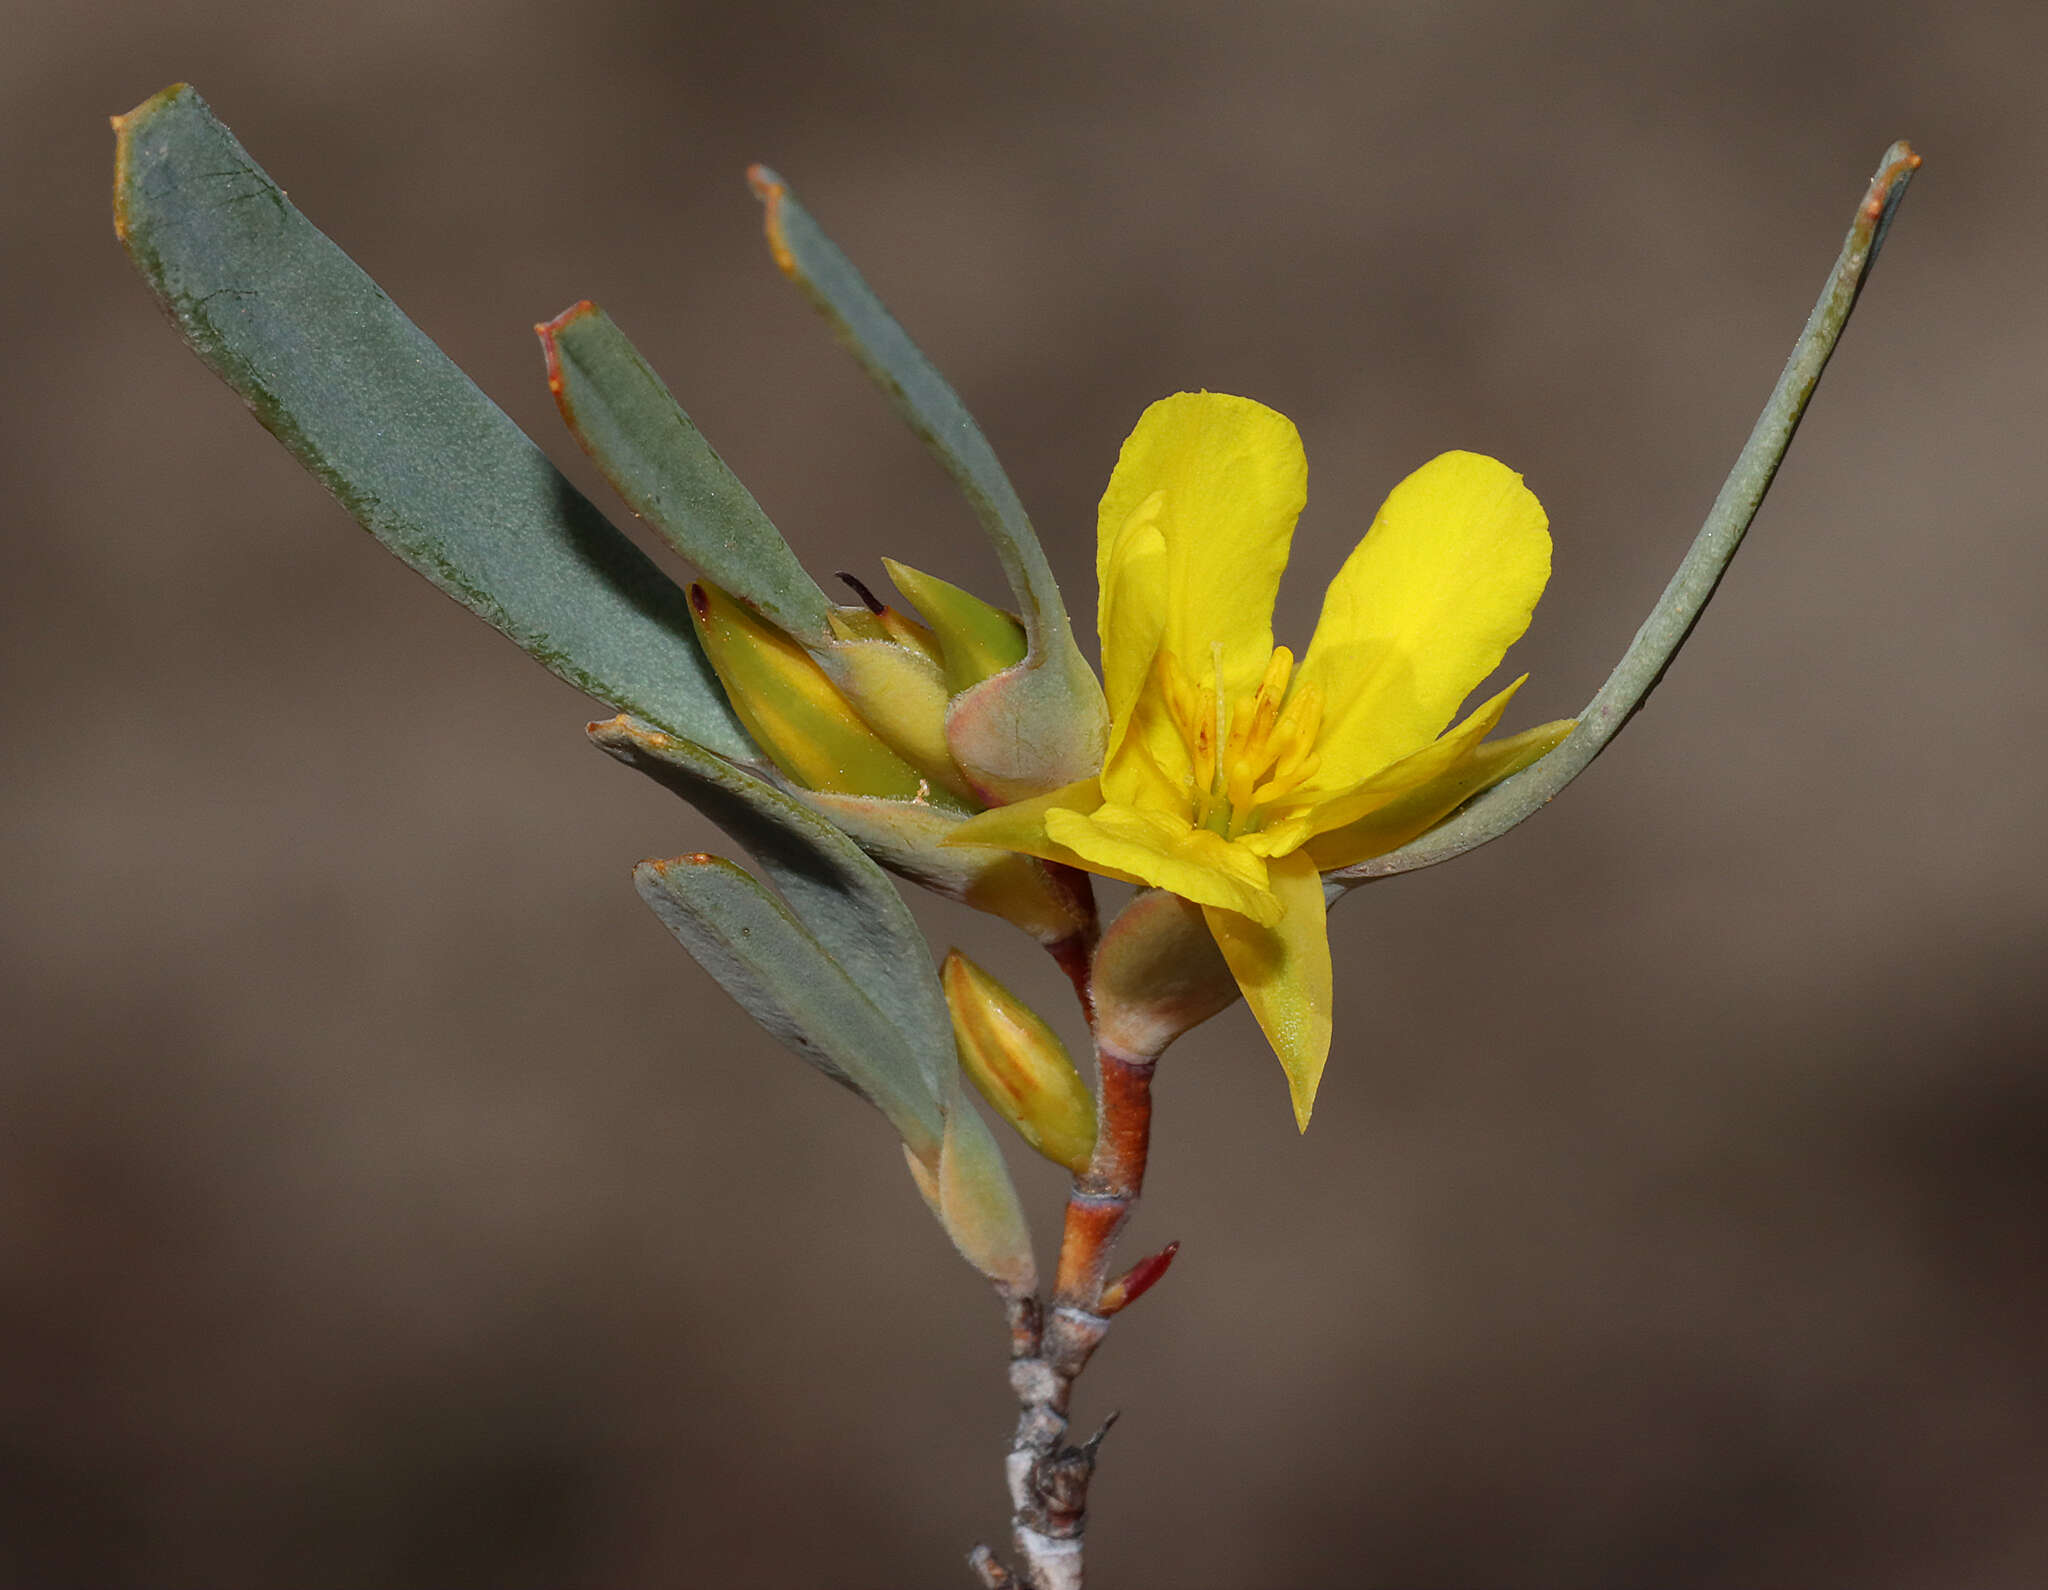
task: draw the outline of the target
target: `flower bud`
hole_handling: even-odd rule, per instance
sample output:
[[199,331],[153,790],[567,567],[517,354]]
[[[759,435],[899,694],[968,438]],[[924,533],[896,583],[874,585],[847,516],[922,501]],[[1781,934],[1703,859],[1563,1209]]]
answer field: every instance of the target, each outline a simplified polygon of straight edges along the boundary
[[1093,959],[1091,977],[1098,1041],[1105,1049],[1132,1059],[1155,1059],[1177,1037],[1231,1005],[1241,992],[1198,906],[1163,890],[1147,889],[1135,895],[1104,933]]
[[781,771],[806,789],[914,800],[929,784],[919,771],[894,752],[860,716],[810,655],[790,637],[717,587],[699,581],[689,589],[690,606],[701,643],[736,712],[753,739]]
[[1009,1122],[1035,1151],[1078,1174],[1085,1169],[1093,1152],[1096,1129],[1095,1103],[1060,1039],[1039,1016],[990,975],[956,950],[949,954],[941,973],[963,1069],[990,1105]]
[[970,810],[976,803],[967,780],[955,762],[946,737],[948,697],[938,664],[926,653],[892,639],[836,639],[826,642],[815,655],[816,661],[849,704],[884,743],[939,790],[948,791]]
[[869,605],[862,607],[835,607],[827,612],[826,625],[832,637],[838,640],[888,640],[926,656],[936,667],[941,659],[939,643],[929,628],[902,611],[880,604],[866,585],[843,573],[838,577],[853,584]]
[[898,590],[922,615],[936,644],[949,694],[955,695],[1024,659],[1028,645],[1021,620],[948,582],[886,558],[882,560]]

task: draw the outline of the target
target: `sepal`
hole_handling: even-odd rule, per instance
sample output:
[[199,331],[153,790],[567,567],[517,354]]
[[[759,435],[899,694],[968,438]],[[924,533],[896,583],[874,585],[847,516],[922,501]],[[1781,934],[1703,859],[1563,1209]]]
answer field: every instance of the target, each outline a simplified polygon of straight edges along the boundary
[[956,695],[1024,660],[1028,645],[1022,621],[953,584],[885,557],[882,561],[897,588],[923,618],[935,644],[949,693]]
[[[948,695],[939,665],[928,652],[892,637],[835,639],[822,644],[814,654],[820,666],[866,725],[935,789],[944,791],[963,804],[974,803],[974,792],[956,764],[948,744],[946,730]],[[873,615],[877,626],[890,633],[889,614]]]

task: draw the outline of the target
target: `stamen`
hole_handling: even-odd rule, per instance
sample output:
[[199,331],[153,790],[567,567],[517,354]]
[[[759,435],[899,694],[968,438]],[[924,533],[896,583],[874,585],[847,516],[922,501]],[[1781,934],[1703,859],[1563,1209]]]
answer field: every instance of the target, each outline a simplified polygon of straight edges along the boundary
[[1223,690],[1221,644],[1211,643],[1211,677],[1199,693],[1199,712],[1191,726],[1184,723],[1183,732],[1189,735],[1195,790],[1195,821],[1198,826],[1213,826],[1212,819],[1227,816],[1227,802],[1223,797],[1221,772],[1227,765],[1226,751],[1229,729],[1229,705]]
[[1219,642],[1211,642],[1212,677],[1213,683],[1209,691],[1213,699],[1214,746],[1220,749],[1228,743],[1228,729],[1230,709],[1224,687],[1223,672],[1223,645]]
[[1195,824],[1233,839],[1260,826],[1269,803],[1285,802],[1315,774],[1321,759],[1315,748],[1323,714],[1323,693],[1311,682],[1294,687],[1295,658],[1286,647],[1273,648],[1256,691],[1233,702],[1225,688],[1223,645],[1211,643],[1209,678],[1197,686],[1178,657],[1162,649],[1155,662],[1157,689],[1189,753],[1191,815]]
[[1295,792],[1313,776],[1320,766],[1321,757],[1318,752],[1310,751],[1292,765],[1276,769],[1272,778],[1258,788],[1252,798],[1252,805],[1257,808]]

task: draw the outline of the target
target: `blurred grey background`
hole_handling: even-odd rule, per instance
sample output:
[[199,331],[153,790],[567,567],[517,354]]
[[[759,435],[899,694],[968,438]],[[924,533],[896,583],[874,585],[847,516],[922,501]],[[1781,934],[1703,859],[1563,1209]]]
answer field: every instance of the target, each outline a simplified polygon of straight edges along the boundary
[[[998,1457],[1010,1419],[997,1310],[921,1209],[885,1128],[749,1027],[632,895],[631,862],[718,843],[696,816],[583,744],[589,706],[386,556],[258,429],[162,323],[110,234],[106,116],[189,78],[283,185],[602,502],[549,403],[530,325],[587,294],[607,305],[820,572],[896,556],[995,593],[996,569],[950,489],[768,263],[743,168],[777,165],[956,381],[1002,452],[1085,613],[1095,504],[1123,435],[1153,397],[1198,385],[1256,395],[1300,422],[1313,484],[1280,629],[1305,638],[1324,582],[1393,480],[1444,447],[1488,450],[1524,471],[1553,516],[1557,573],[1515,664],[1533,672],[1511,727],[1577,708],[1659,592],[1766,394],[1886,142],[1910,135],[1928,161],[1748,549],[1652,707],[1567,799],[1499,847],[1356,896],[1335,916],[1340,1037],[1312,1131],[1296,1139],[1278,1071],[1240,1007],[1181,1044],[1162,1069],[1155,1171],[1133,1244],[1185,1239],[1178,1269],[1116,1328],[1078,1412],[1124,1411],[1095,1490],[1093,1555],[1103,1587],[2035,1586],[2048,1581],[2048,1065],[2043,1064],[2043,161],[2048,12],[2033,4],[1082,4],[194,3],[82,0],[15,14],[4,61],[7,399],[0,1108],[0,1584],[30,1587],[947,1586],[1003,1519]],[[935,906],[925,919],[1065,1016],[1056,974],[994,923]],[[1057,1180],[1019,1164],[1044,1240]]]

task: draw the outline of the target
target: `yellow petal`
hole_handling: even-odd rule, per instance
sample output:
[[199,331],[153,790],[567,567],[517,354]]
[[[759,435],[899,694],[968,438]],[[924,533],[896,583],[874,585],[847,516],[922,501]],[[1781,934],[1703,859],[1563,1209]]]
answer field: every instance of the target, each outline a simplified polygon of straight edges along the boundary
[[1496,741],[1478,745],[1440,775],[1352,823],[1315,835],[1304,848],[1322,871],[1332,871],[1393,851],[1436,825],[1473,796],[1529,766],[1560,744],[1574,726],[1574,720],[1559,720]]
[[1023,853],[1074,866],[1085,865],[1074,853],[1047,836],[1046,816],[1053,811],[1093,811],[1103,803],[1099,779],[1089,778],[1030,799],[994,807],[954,826],[941,841],[943,846],[969,845],[990,847]]
[[1144,692],[1112,741],[1113,748],[1101,772],[1105,799],[1111,803],[1187,816],[1192,808],[1194,784],[1193,764],[1186,738],[1170,711],[1161,691],[1155,687]]
[[1049,839],[1064,846],[1089,870],[1160,887],[1199,904],[1219,906],[1262,922],[1276,922],[1282,906],[1267,886],[1267,864],[1252,852],[1207,829],[1196,829],[1183,817],[1106,804],[1092,813],[1053,810],[1043,819]]
[[[1248,399],[1204,392],[1175,394],[1150,406],[1127,441],[1098,510],[1098,581],[1105,598],[1104,674],[1145,690],[1151,657],[1138,658],[1147,625],[1122,629],[1121,609],[1132,600],[1130,580],[1161,590],[1165,646],[1206,682],[1220,663],[1224,687],[1233,695],[1255,688],[1270,656],[1272,606],[1306,490],[1306,462],[1296,428],[1284,416]],[[1156,527],[1163,558],[1157,555],[1145,526]],[[1110,694],[1113,717],[1130,703]]]
[[1204,909],[1210,929],[1261,1028],[1269,1040],[1286,1073],[1298,1128],[1306,1129],[1330,1047],[1332,1030],[1333,980],[1323,888],[1317,867],[1304,851],[1269,862],[1270,885],[1284,908],[1276,924],[1262,926],[1228,910]]
[[1099,578],[1098,631],[1101,640],[1105,695],[1111,717],[1110,748],[1113,755],[1153,666],[1166,625],[1167,546],[1157,519],[1164,493],[1155,492],[1119,525],[1111,525],[1105,497],[1098,551]]
[[1356,784],[1436,739],[1461,703],[1523,632],[1550,573],[1550,542],[1544,510],[1516,473],[1489,457],[1454,451],[1429,462],[1397,486],[1329,588],[1316,632],[1297,674],[1296,689],[1312,681],[1325,695],[1318,783],[1332,788]]
[[1527,678],[1525,674],[1494,695],[1457,726],[1426,746],[1384,768],[1351,792],[1322,800],[1309,814],[1312,832],[1320,833],[1344,826],[1440,778],[1465,762],[1498,723],[1507,706]]

